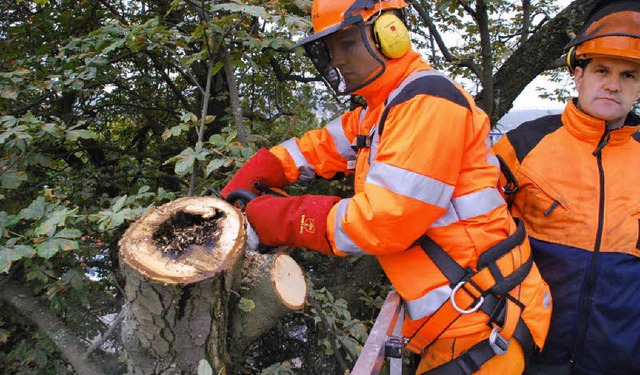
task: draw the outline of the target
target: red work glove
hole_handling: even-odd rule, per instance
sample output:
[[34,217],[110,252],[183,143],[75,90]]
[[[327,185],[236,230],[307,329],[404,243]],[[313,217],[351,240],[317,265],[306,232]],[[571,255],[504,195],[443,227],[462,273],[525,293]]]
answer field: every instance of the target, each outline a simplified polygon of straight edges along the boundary
[[327,239],[327,230],[326,226],[327,216],[330,210],[341,198],[332,196],[307,195],[292,197],[279,197],[271,195],[264,195],[250,201],[247,205],[245,212],[250,224],[258,235],[261,244],[275,246],[286,245],[311,249],[327,255],[334,255]]
[[258,152],[249,159],[236,173],[222,190],[221,195],[226,199],[229,193],[238,189],[244,189],[252,192],[258,196],[259,191],[253,186],[255,182],[260,182],[260,184],[266,187],[274,187],[283,188],[288,182],[286,179],[282,165],[279,159],[265,148],[261,148]]

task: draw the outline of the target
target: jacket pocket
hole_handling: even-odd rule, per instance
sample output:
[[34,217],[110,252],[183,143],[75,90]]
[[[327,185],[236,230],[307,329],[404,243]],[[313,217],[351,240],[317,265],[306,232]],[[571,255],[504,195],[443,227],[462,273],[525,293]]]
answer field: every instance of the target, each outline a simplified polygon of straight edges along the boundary
[[597,216],[587,214],[597,210],[597,203],[571,200],[560,192],[565,186],[560,182],[553,183],[542,175],[522,166],[519,170],[518,178],[521,190],[516,193],[512,210],[514,216],[521,216],[527,226],[527,232],[531,237],[541,240],[585,249],[593,247]]
[[520,171],[522,184],[521,188],[522,200],[521,208],[524,214],[528,217],[539,219],[545,221],[551,220],[558,217],[566,215],[570,209],[570,205],[566,198],[541,176],[525,167],[521,167]]
[[637,237],[636,248],[638,250],[640,250],[640,202],[632,207],[631,212],[632,217],[637,223],[636,230],[637,228],[636,239]]
[[637,249],[640,250],[640,219],[638,219],[638,240],[636,246]]

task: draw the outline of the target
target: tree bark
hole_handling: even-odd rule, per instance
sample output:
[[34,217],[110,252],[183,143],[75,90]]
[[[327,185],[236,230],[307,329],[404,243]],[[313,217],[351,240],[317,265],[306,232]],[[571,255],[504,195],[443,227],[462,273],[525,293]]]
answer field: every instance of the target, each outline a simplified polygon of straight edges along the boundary
[[144,216],[131,225],[120,241],[121,266],[126,279],[125,294],[130,309],[123,323],[123,343],[127,352],[128,370],[130,374],[196,374],[200,360],[207,359],[215,373],[234,373],[242,362],[244,351],[250,344],[276,324],[281,317],[290,312],[303,307],[306,300],[306,281],[298,264],[285,254],[260,254],[247,248],[243,214],[226,201],[213,197],[186,197],[167,204]]

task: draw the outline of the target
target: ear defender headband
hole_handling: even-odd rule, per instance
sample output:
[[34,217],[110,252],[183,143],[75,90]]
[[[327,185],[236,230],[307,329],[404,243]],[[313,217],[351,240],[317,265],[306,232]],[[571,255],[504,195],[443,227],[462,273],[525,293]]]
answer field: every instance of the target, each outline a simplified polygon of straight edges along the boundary
[[403,21],[395,15],[391,13],[383,13],[375,21],[373,27],[373,35],[376,46],[381,53],[386,57],[391,59],[403,56],[411,47],[410,36],[407,28]]

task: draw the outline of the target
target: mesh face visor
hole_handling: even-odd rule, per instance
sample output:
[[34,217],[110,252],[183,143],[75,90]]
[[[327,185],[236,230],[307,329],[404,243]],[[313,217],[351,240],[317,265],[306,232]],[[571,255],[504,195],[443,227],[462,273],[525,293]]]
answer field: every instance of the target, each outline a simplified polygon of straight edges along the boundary
[[331,65],[331,55],[329,50],[322,39],[320,39],[308,43],[303,46],[307,55],[311,60],[313,64],[327,85],[328,85],[339,95],[346,91],[346,84],[342,76],[337,69]]
[[[355,22],[345,25],[344,23],[332,33],[327,33],[323,37],[308,41],[303,44],[306,53],[322,77],[326,84],[330,86],[338,95],[347,95],[371,83],[384,73],[386,66],[384,62],[374,51],[367,38],[366,29],[367,25],[360,19],[353,17]],[[330,35],[336,32],[345,31],[350,25],[357,29],[360,35],[360,41],[365,47],[369,53],[379,64],[379,68],[374,70],[375,73],[367,77],[357,84],[352,83],[350,88],[340,71],[332,65],[332,57],[331,52],[326,43],[326,38]]]

